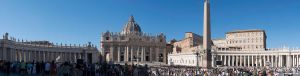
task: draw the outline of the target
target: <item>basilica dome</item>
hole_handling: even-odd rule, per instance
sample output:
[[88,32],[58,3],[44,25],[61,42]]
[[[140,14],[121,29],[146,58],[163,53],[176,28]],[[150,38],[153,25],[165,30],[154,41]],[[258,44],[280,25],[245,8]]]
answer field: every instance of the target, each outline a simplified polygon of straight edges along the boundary
[[125,25],[125,26],[122,31],[121,34],[130,34],[135,33],[133,34],[138,34],[142,33],[140,26],[134,21],[134,17],[132,16],[130,16],[129,20]]

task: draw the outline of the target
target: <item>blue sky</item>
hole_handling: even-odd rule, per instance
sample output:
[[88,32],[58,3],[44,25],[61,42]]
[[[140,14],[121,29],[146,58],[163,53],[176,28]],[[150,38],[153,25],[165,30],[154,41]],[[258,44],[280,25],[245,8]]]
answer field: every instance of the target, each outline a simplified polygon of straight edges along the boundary
[[[203,0],[91,0],[87,1],[81,0],[0,0],[0,33],[3,34],[7,31],[12,36],[17,38],[31,40],[48,40],[56,43],[79,44],[83,44],[90,41],[99,46],[101,33],[107,31],[120,32],[126,22],[127,22],[130,15],[134,15],[136,21],[141,27],[143,31],[148,33],[157,34],[161,32],[166,34],[168,40],[175,38],[176,40],[184,38],[184,32],[193,32],[202,35],[203,18]],[[212,38],[223,38],[228,31],[247,29],[262,29],[266,30],[267,36],[267,46],[270,48],[277,48],[283,45],[294,47],[300,47],[300,36],[299,32],[300,24],[300,0],[211,0],[211,6]]]

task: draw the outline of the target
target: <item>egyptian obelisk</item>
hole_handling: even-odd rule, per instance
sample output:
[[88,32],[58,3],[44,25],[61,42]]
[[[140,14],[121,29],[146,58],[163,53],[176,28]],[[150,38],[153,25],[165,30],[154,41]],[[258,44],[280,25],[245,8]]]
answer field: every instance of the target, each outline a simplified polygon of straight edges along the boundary
[[202,58],[203,58],[202,61],[202,67],[205,68],[210,68],[212,67],[211,62],[212,61],[211,56],[211,38],[210,23],[210,5],[209,0],[204,0],[204,15],[203,30],[203,50],[204,48],[203,52],[204,54]]

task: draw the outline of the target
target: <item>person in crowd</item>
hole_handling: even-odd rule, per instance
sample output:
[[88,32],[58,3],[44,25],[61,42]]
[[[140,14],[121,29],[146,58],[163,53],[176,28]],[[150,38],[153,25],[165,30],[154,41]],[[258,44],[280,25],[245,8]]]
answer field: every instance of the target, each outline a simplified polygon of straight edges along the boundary
[[45,63],[45,69],[44,67],[45,71],[44,69],[46,75],[49,75],[50,74],[50,70],[51,66],[49,62]]
[[23,60],[20,64],[20,71],[22,75],[25,75],[26,73],[26,64]]
[[32,72],[32,68],[33,66],[29,61],[26,66],[27,70],[27,74],[29,74],[29,76]]
[[56,64],[53,60],[50,65],[50,75],[52,76],[56,76]]
[[33,62],[32,73],[34,76],[37,72],[36,71],[37,69],[36,68],[36,64],[37,63]]

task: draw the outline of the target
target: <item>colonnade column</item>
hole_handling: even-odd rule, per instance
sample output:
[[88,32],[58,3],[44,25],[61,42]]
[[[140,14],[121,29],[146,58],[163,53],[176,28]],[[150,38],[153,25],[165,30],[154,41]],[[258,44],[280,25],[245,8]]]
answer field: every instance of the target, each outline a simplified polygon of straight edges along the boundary
[[275,64],[274,59],[274,55],[271,55],[271,66],[274,67],[274,62]]
[[267,60],[266,65],[271,66],[270,63],[271,63],[270,59],[270,55],[267,55]]
[[299,54],[297,54],[297,66],[295,67],[299,67],[300,63],[299,58]]
[[275,66],[273,67],[278,67],[278,61],[279,63],[278,59],[278,55],[275,55],[275,60],[274,64]]
[[282,55],[279,55],[279,67],[282,67]]
[[76,63],[77,62],[77,58],[76,53],[78,52],[75,52],[73,53],[74,57],[74,62]]
[[292,67],[296,66],[295,65],[295,59],[293,54],[291,59],[292,61]]
[[[72,58],[72,52],[69,52],[69,58],[70,56],[69,61],[72,62],[73,58],[72,60],[73,56]],[[56,58],[55,56],[54,59]]]

